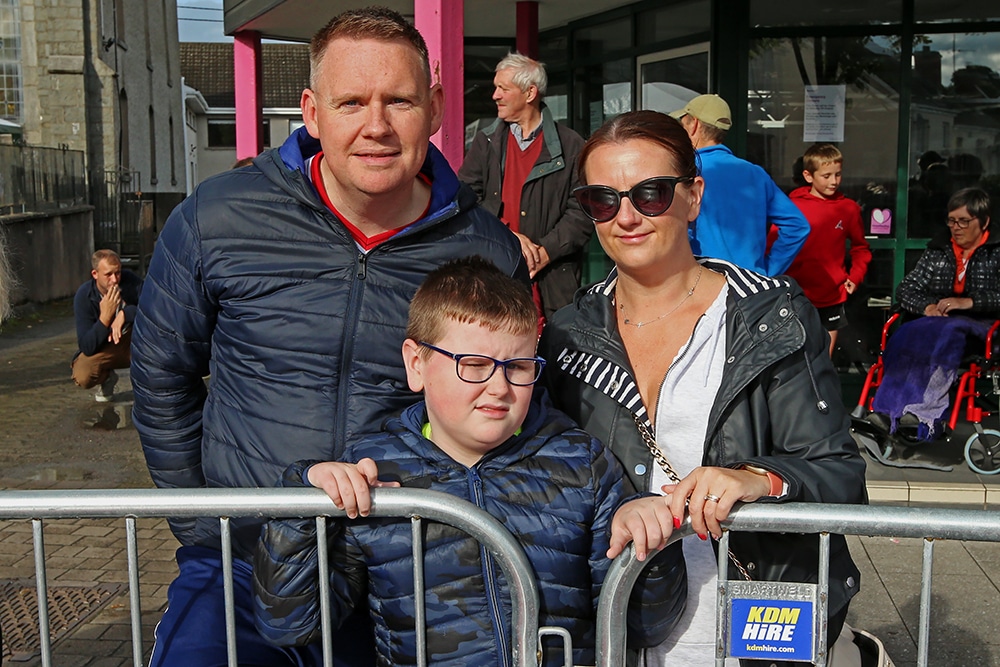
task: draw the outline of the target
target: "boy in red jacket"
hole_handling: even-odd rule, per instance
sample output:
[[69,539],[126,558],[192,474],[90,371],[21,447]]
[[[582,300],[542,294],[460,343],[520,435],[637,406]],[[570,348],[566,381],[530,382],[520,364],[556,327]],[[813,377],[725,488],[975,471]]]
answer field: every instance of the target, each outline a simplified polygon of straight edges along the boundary
[[[832,144],[820,143],[809,147],[803,157],[803,177],[809,185],[798,188],[789,195],[792,201],[801,211],[810,224],[811,231],[804,245],[787,271],[801,286],[806,296],[818,310],[822,321],[830,335],[830,354],[834,350],[838,330],[847,326],[844,303],[863,279],[872,256],[862,228],[861,210],[857,203],[846,197],[839,191],[842,175],[843,156],[840,150]],[[846,261],[846,244],[850,242],[850,258],[849,269]]]

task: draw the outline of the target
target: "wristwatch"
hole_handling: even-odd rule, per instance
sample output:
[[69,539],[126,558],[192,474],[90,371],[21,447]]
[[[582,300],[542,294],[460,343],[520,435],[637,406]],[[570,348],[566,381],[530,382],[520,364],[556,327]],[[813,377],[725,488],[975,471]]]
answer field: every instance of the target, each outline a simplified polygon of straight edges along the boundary
[[781,477],[774,473],[764,468],[755,465],[743,464],[740,469],[767,477],[770,483],[770,488],[768,496],[776,497],[781,495],[784,487],[784,483]]

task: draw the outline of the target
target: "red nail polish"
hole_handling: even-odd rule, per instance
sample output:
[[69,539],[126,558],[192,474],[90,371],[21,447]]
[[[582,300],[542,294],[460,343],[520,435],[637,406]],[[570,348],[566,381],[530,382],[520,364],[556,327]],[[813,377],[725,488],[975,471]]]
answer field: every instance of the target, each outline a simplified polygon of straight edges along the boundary
[[698,533],[698,537],[703,541],[706,541],[707,539],[707,535]]
[[673,517],[673,525],[674,529],[679,529],[681,526],[681,522],[680,518],[676,517]]

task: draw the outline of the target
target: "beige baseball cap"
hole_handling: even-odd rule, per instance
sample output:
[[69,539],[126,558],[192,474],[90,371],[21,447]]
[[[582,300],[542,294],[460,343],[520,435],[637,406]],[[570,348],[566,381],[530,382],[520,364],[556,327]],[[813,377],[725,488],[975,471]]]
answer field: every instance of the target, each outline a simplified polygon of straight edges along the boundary
[[682,108],[669,114],[672,118],[679,119],[685,115],[690,115],[704,123],[722,130],[729,130],[732,125],[731,114],[729,106],[721,97],[715,94],[706,94],[695,97]]

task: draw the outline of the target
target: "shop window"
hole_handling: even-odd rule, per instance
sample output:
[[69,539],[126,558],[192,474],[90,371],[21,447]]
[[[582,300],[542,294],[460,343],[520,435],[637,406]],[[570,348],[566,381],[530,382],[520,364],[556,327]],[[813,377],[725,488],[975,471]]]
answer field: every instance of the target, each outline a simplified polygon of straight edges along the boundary
[[681,108],[689,101],[698,95],[707,93],[709,89],[709,44],[701,44],[640,56],[637,60],[639,103],[640,109],[648,109],[669,113]]
[[466,44],[464,52],[465,98],[465,124],[473,134],[481,119],[496,119],[497,109],[492,97],[494,91],[493,82],[496,66],[501,59],[515,50],[513,44],[504,42],[493,44]]
[[637,17],[638,43],[644,45],[682,38],[688,38],[692,35],[709,31],[711,19],[711,8],[709,0],[689,0],[640,12]]
[[578,59],[600,58],[611,52],[632,48],[632,21],[630,16],[619,19],[610,21],[593,26],[577,29],[573,34],[574,57]]
[[548,72],[551,75],[552,70],[559,67],[565,67],[569,51],[569,33],[564,30],[562,31],[551,31],[540,35],[539,44],[539,60],[545,64]]
[[[844,156],[842,191],[848,196],[862,203],[877,199],[880,203],[877,223],[884,223],[883,215],[894,215],[897,155],[899,68],[899,42],[889,37],[810,37],[806,38],[765,38],[751,42],[749,72],[747,158],[763,166],[786,192],[801,183],[801,167],[796,164],[807,147],[818,140],[837,143]],[[884,224],[875,224],[876,235],[891,235],[895,228]],[[865,220],[866,234],[872,231],[872,220]]]
[[589,136],[609,119],[632,110],[632,59],[627,58],[612,61],[576,70],[574,74],[574,88],[575,102],[573,111],[575,118],[573,125],[575,129],[585,136]]
[[979,0],[915,0],[914,7],[915,20],[919,22],[948,22],[967,21],[1000,20],[1000,4],[993,2],[983,2]]
[[555,121],[568,123],[569,116],[568,103],[568,88],[567,76],[558,74],[554,76],[549,72],[548,90],[544,98],[545,105],[547,105]]
[[914,40],[921,47],[914,51],[911,70],[912,101],[910,115],[911,136],[909,161],[908,238],[927,238],[941,231],[947,212],[947,200],[954,191],[963,187],[975,186],[984,187],[995,201],[1000,199],[1000,111],[995,102],[1000,96],[1000,73],[990,64],[1000,50],[1000,33],[979,33],[918,34]]
[[902,0],[883,0],[877,3],[866,0],[841,0],[835,3],[790,3],[785,0],[752,0],[750,7],[750,17],[751,25],[757,27],[776,27],[802,25],[817,26],[882,24],[900,23],[902,18]]

